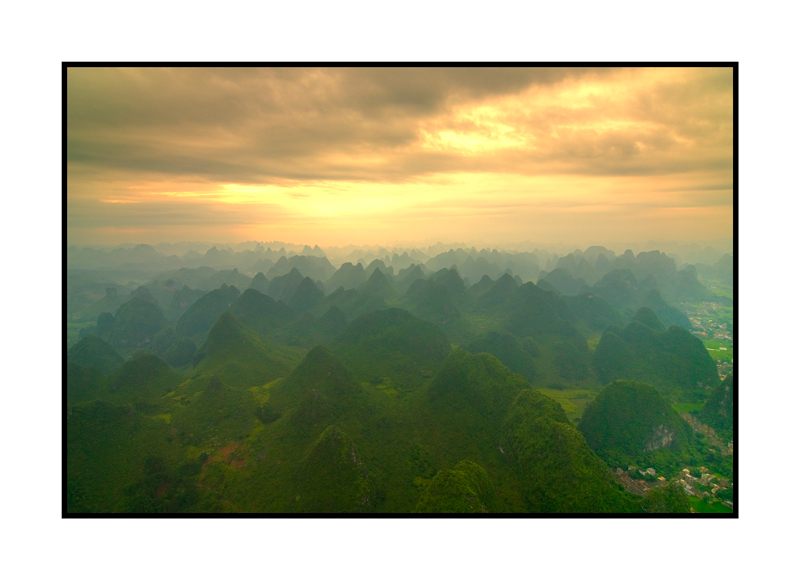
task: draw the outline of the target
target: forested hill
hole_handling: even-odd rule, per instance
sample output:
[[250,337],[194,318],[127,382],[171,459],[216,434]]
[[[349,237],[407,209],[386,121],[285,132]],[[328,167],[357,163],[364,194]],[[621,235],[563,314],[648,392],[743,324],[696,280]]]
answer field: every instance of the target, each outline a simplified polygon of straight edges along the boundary
[[[634,513],[685,510],[684,496],[669,489],[634,490],[615,473],[632,465],[655,468],[667,483],[685,468],[708,468],[729,481],[733,475],[730,457],[711,439],[695,432],[679,415],[686,410],[732,439],[733,382],[719,378],[722,351],[706,347],[687,304],[726,306],[699,278],[703,268],[678,267],[676,258],[659,252],[617,254],[600,246],[565,255],[449,249],[430,255],[418,250],[382,255],[354,254],[338,264],[317,247],[299,254],[262,247],[238,250],[213,248],[175,260],[138,246],[104,258],[94,252],[69,252],[83,266],[95,258],[104,268],[73,270],[68,287],[66,372],[68,513],[399,513]],[[117,269],[112,263],[123,255],[142,269]],[[725,274],[724,266],[713,266],[709,273]]]

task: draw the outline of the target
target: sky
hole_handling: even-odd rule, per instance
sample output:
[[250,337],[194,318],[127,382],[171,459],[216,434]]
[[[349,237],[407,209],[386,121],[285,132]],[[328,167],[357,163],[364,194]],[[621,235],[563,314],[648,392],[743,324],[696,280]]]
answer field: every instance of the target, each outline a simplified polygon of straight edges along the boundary
[[436,241],[498,246],[523,242],[590,244],[658,240],[686,242],[733,237],[733,72],[731,68],[379,68],[289,68],[68,68],[67,76],[67,241],[68,245],[202,241],[281,241],[326,247],[353,244],[411,245]]

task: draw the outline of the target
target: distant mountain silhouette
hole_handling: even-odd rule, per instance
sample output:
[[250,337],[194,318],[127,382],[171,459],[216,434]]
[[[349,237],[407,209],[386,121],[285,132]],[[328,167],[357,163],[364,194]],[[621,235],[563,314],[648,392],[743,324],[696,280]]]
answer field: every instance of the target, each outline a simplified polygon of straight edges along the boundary
[[349,319],[354,319],[363,314],[373,312],[379,310],[389,308],[382,297],[374,295],[368,295],[362,294],[354,289],[345,290],[342,286],[326,297],[325,304],[331,306],[336,306],[342,310]]
[[361,263],[354,265],[350,262],[345,262],[325,283],[327,291],[331,292],[341,286],[346,290],[356,288],[367,281],[367,276]]
[[401,295],[405,294],[410,286],[417,280],[426,278],[425,273],[419,264],[414,264],[404,269],[399,271],[394,281],[394,287],[396,292]]
[[563,268],[556,268],[541,278],[537,284],[545,289],[550,289],[543,286],[543,281],[550,287],[554,288],[561,294],[571,296],[575,296],[590,290],[584,279],[580,277],[576,279],[571,275],[567,269]]
[[495,281],[487,275],[483,275],[478,282],[471,286],[468,291],[472,296],[478,297],[484,294],[490,290],[493,286]]
[[224,312],[230,308],[238,299],[240,295],[238,288],[223,284],[220,288],[211,291],[193,303],[179,319],[176,326],[177,334],[184,336],[204,336],[220,316]]
[[70,319],[77,322],[82,321],[89,321],[96,320],[99,315],[104,312],[114,313],[125,301],[130,299],[130,295],[121,295],[116,287],[109,287],[105,289],[105,295],[99,300],[92,303],[71,316]]
[[250,288],[254,289],[263,294],[266,295],[268,291],[269,286],[269,282],[263,272],[259,271],[254,277],[251,283]]
[[441,326],[446,326],[462,315],[454,303],[454,298],[445,281],[440,276],[439,281],[432,279],[418,279],[413,282],[405,294],[405,302],[412,313],[423,319]]
[[323,256],[322,257],[310,255],[296,255],[289,258],[282,256],[266,274],[267,278],[273,280],[277,277],[284,276],[293,270],[297,270],[301,278],[305,277],[309,277],[313,280],[319,279],[324,280],[328,280],[336,271],[335,267],[331,265],[327,258]]
[[[510,274],[504,274],[494,282],[478,299],[478,304],[485,307],[490,307],[508,303],[514,299],[517,295],[518,285]],[[482,279],[480,283],[484,283]]]
[[375,259],[365,268],[365,274],[367,278],[371,277],[376,269],[381,271],[388,280],[392,281],[394,278],[394,274],[393,267],[386,265],[383,260]]
[[173,280],[175,287],[181,287],[186,286],[191,289],[201,289],[206,291],[219,287],[219,285],[211,287],[206,283],[210,278],[219,272],[216,269],[206,266],[202,266],[197,268],[182,268],[163,273],[156,277],[154,281],[161,282],[169,280]]
[[297,318],[296,313],[285,303],[277,301],[255,289],[249,288],[229,307],[229,312],[236,317],[240,317],[248,324],[262,334],[269,335],[293,321]]
[[304,278],[297,268],[292,268],[287,274],[275,277],[270,281],[266,294],[276,300],[280,300],[287,303],[295,289],[300,285]]
[[394,293],[384,273],[377,267],[372,273],[366,282],[365,282],[358,287],[358,291],[362,294],[370,296],[377,296],[385,299],[393,295]]
[[294,289],[288,298],[288,305],[294,310],[299,313],[304,313],[320,305],[325,299],[325,295],[315,284],[309,277],[305,277]]
[[230,270],[222,270],[214,274],[200,286],[201,289],[210,290],[219,288],[223,285],[230,286],[234,286],[238,288],[248,288],[253,280],[250,277],[239,272],[237,268]]
[[576,296],[565,296],[563,297],[570,309],[581,323],[585,324],[587,328],[595,332],[601,332],[611,325],[623,326],[625,322],[621,314],[604,300],[590,291]]
[[207,293],[203,290],[193,290],[186,285],[174,292],[168,311],[174,320],[179,320],[181,315],[183,315],[189,307]]

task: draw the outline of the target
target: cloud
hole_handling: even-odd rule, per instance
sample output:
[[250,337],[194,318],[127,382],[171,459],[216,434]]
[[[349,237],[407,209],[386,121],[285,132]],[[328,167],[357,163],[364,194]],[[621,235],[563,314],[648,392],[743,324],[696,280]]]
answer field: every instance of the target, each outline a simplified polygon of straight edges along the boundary
[[651,174],[676,171],[679,164],[713,163],[716,158],[691,154],[712,141],[730,142],[731,80],[718,71],[658,77],[659,71],[615,69],[504,68],[411,69],[377,68],[329,69],[78,69],[68,72],[68,161],[102,167],[240,183],[267,183],[282,179],[402,180],[440,171],[464,170],[465,166],[520,172],[562,171],[591,174]]
[[353,216],[394,227],[415,212],[435,211],[442,227],[462,227],[442,222],[447,207],[456,215],[522,216],[559,207],[566,212],[640,212],[645,207],[730,207],[732,179],[732,73],[730,69],[686,68],[298,68],[287,68],[69,69],[67,87],[68,228],[196,228],[258,228],[269,222],[287,228],[358,228]]

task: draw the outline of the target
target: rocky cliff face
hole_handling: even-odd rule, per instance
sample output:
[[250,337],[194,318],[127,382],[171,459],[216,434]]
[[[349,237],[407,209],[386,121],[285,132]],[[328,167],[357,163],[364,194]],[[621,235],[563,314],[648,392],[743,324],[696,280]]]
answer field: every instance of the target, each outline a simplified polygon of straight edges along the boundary
[[653,451],[671,446],[675,438],[675,432],[664,425],[658,425],[655,429],[652,436],[646,444],[645,451]]

